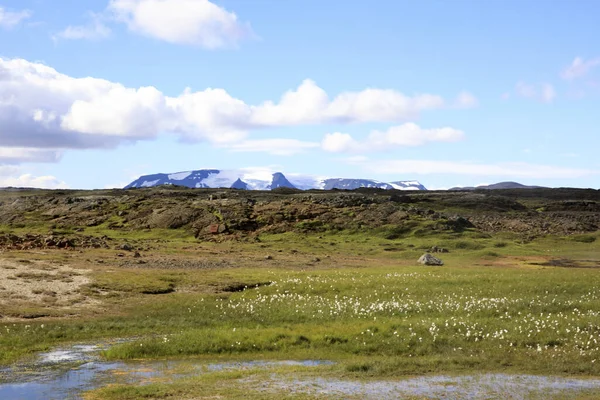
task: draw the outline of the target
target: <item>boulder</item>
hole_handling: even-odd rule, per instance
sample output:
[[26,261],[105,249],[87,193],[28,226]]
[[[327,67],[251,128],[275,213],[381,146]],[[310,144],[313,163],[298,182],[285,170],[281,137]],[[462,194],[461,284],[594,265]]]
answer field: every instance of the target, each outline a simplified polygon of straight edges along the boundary
[[443,262],[441,259],[437,258],[432,255],[428,253],[424,253],[418,260],[419,263],[425,265],[436,265],[440,266],[445,264]]

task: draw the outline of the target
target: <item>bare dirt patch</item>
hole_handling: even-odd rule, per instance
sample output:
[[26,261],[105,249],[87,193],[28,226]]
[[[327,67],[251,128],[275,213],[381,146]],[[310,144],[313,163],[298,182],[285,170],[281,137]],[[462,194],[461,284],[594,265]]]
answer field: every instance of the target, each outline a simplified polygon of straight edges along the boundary
[[[87,276],[87,270],[74,269],[68,266],[39,261],[25,260],[10,261],[0,259],[0,317],[33,318],[52,315],[62,308],[88,305],[92,301],[82,295],[80,291],[83,286],[89,284],[90,280]],[[43,308],[50,308],[53,312],[44,313]]]

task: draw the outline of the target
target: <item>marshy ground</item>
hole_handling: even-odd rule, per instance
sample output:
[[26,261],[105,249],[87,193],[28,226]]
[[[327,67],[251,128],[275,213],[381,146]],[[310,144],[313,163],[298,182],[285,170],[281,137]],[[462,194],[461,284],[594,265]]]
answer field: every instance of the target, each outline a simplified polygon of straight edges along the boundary
[[[143,191],[73,192],[5,192],[0,203],[2,230],[0,261],[0,364],[36,366],[37,354],[61,346],[125,339],[101,350],[101,362],[172,362],[176,371],[131,384],[121,379],[103,380],[84,395],[88,398],[281,398],[282,394],[296,398],[455,397],[474,398],[468,387],[491,387],[481,399],[511,393],[512,398],[596,398],[600,393],[595,381],[600,375],[600,249],[597,229],[599,217],[596,191],[444,193],[244,193],[237,191],[154,190]],[[317,360],[333,362],[315,366],[293,365],[194,372],[198,364]],[[436,254],[446,262],[444,267],[419,266],[415,261],[434,246],[448,251]],[[510,385],[548,378],[530,393]],[[7,368],[0,373],[0,385],[14,379]],[[431,389],[424,392],[403,391],[408,384]],[[557,384],[559,379],[594,382],[586,384]],[[132,372],[123,366],[121,376]]]

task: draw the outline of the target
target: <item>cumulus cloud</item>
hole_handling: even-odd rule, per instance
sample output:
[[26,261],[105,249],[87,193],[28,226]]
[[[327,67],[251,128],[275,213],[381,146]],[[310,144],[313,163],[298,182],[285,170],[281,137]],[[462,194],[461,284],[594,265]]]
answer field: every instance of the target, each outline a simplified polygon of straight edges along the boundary
[[94,13],[90,13],[91,22],[87,25],[69,26],[62,31],[53,36],[53,39],[64,39],[77,40],[79,39],[96,40],[104,39],[110,36],[111,30],[102,20],[102,16]]
[[233,97],[222,89],[209,88],[202,91],[193,92],[188,88],[179,97],[166,97],[166,116],[164,130],[179,133],[190,141],[207,140],[217,143],[228,143],[245,139],[247,130],[251,128],[250,121],[252,113],[251,107],[241,100]]
[[240,100],[233,98],[221,89],[210,89],[194,93],[188,90],[178,97],[167,97],[154,87],[128,88],[120,84],[96,78],[75,78],[64,75],[47,66],[19,59],[13,60],[0,59],[0,146],[39,148],[111,148],[124,141],[152,139],[160,132],[174,132],[189,140],[209,140],[217,143],[238,140],[246,136],[250,108]]
[[327,93],[321,88],[316,85],[312,80],[305,80],[297,89],[286,92],[281,98],[278,104],[268,100],[259,106],[253,108],[251,117],[254,124],[267,126],[288,125],[292,125],[302,123],[319,123],[323,118],[325,112],[329,106],[329,101]]
[[373,172],[384,174],[448,174],[478,176],[503,176],[511,178],[532,178],[563,179],[578,178],[600,174],[600,170],[562,167],[519,162],[509,163],[491,164],[430,160],[372,160],[367,163],[361,164],[364,168]]
[[411,147],[423,145],[430,142],[456,142],[464,139],[465,135],[462,131],[448,127],[432,129],[424,129],[413,123],[407,123],[402,125],[390,127],[387,131],[372,131],[364,141],[356,141],[351,135],[337,132],[325,135],[322,143],[322,147],[325,151],[334,152],[359,152],[380,151],[396,147]]
[[2,28],[9,29],[13,28],[21,22],[26,19],[30,18],[32,14],[29,10],[24,10],[13,12],[7,10],[0,6],[0,27]]
[[[412,116],[420,111],[444,107],[445,101],[440,96],[428,94],[408,96],[394,90],[368,89],[357,92],[345,92],[330,100],[326,92],[310,80],[305,81],[295,90],[285,93],[278,103],[270,101],[251,106],[216,87],[194,92],[189,88],[177,97],[167,96],[154,87],[129,88],[117,83],[90,77],[76,78],[65,75],[48,66],[19,59],[0,59],[0,147],[49,150],[96,148],[112,148],[123,142],[154,139],[159,133],[172,133],[187,141],[207,141],[222,146],[237,144],[237,151],[254,151],[262,145],[283,153],[293,150],[282,150],[297,145],[305,149],[317,146],[303,142],[272,140],[268,142],[245,141],[250,130],[272,127],[322,123],[348,123],[396,121]],[[397,145],[416,145],[422,141],[445,140],[457,136],[455,131],[422,130],[412,125],[406,125],[402,128],[394,128],[383,134],[373,133],[371,140]],[[48,160],[50,152],[39,152],[40,160]]]
[[557,97],[556,92],[552,84],[547,83],[543,83],[538,85],[533,84],[529,84],[521,81],[516,84],[515,88],[515,92],[519,97],[531,99],[540,101],[546,103],[550,103]]
[[44,65],[19,59],[12,60],[0,59],[0,146],[8,147],[54,149],[74,148],[115,147],[120,141],[104,135],[84,134],[69,129],[70,119],[65,120],[65,116],[80,117],[72,112],[73,105],[79,101],[86,102],[104,96],[119,85],[101,79],[87,78],[75,79],[59,73],[53,69]]
[[231,150],[237,152],[265,152],[274,155],[287,156],[305,152],[307,150],[320,147],[320,144],[315,142],[301,141],[296,139],[272,138],[273,139],[250,140],[244,140],[240,142],[233,143],[227,146]]
[[576,57],[569,66],[565,67],[561,73],[561,77],[566,80],[573,80],[584,77],[593,69],[600,66],[600,57],[594,58],[589,60],[585,60],[580,57]]
[[393,122],[417,117],[421,111],[443,108],[447,104],[441,96],[429,94],[419,94],[412,97],[391,89],[368,88],[358,92],[343,92],[330,101],[328,94],[313,81],[307,79],[295,90],[289,91],[284,94],[278,103],[268,101],[252,109],[253,114],[251,120],[253,124],[261,126],[272,126],[327,123]]
[[35,176],[29,173],[24,173],[19,167],[11,166],[0,166],[0,187],[29,187],[49,189],[68,188],[67,184],[53,176]]
[[125,23],[130,31],[154,38],[172,43],[191,45],[212,49],[233,46],[241,40],[253,35],[249,24],[240,22],[236,14],[226,10],[207,0],[111,0],[108,6],[108,11],[112,13],[117,20]]
[[103,92],[86,99],[75,99],[68,111],[62,118],[61,127],[67,130],[88,134],[119,136],[142,139],[156,136],[162,124],[162,120],[166,113],[166,100],[164,95],[153,87],[144,87],[137,89],[126,88],[114,83]]

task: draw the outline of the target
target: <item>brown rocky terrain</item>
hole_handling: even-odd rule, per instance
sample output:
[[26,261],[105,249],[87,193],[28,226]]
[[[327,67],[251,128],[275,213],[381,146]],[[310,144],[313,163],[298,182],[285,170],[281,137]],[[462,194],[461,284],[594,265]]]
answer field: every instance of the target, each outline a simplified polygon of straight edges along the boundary
[[5,190],[0,193],[0,225],[8,232],[0,236],[0,247],[20,249],[39,248],[106,248],[112,245],[108,233],[148,232],[157,229],[178,230],[202,240],[241,239],[253,238],[262,233],[311,232],[345,230],[356,231],[387,228],[392,236],[425,235],[447,231],[459,232],[468,229],[489,233],[505,231],[531,236],[547,234],[569,235],[595,232],[600,226],[600,191],[577,189],[480,190],[473,192],[410,192],[375,190],[337,191],[301,191],[285,189],[265,192],[220,189],[189,189],[173,187],[146,189],[91,191],[77,191]]

